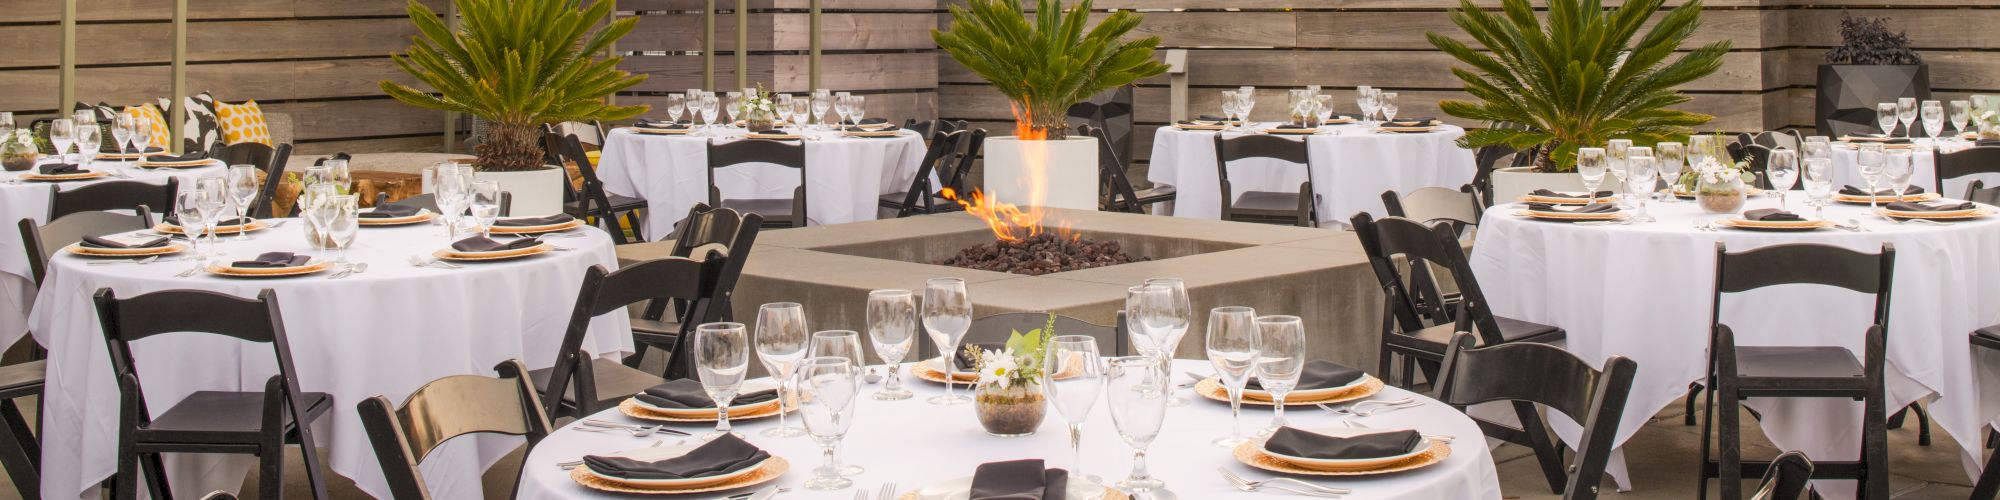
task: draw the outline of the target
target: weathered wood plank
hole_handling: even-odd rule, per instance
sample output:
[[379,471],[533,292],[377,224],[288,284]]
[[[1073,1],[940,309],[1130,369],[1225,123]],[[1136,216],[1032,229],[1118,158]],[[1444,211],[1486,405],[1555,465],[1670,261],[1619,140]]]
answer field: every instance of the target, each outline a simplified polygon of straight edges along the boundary
[[[704,49],[701,38],[704,29],[702,15],[696,14],[669,14],[636,16],[639,20],[638,25],[632,32],[618,42],[617,49],[621,51],[698,51]],[[773,15],[752,13],[748,18],[751,29],[749,50],[771,50],[771,37],[758,35],[773,32]],[[714,51],[735,51],[736,16],[726,14],[716,17],[716,43]]]
[[[649,75],[648,79],[628,90],[638,92],[668,92],[703,87],[703,61],[701,56],[677,56],[629,56],[620,67],[628,71]],[[769,56],[750,57],[749,79],[754,82],[770,82],[773,78],[772,62]],[[716,68],[716,84],[721,87],[733,87],[736,78],[734,57],[717,57],[715,62]]]
[[[1325,12],[1297,12],[1297,47],[1432,49],[1426,38],[1426,32],[1440,33],[1463,42],[1472,43],[1472,39],[1450,21],[1448,11],[1357,11]],[[1783,20],[1788,11],[1745,10],[1712,10],[1703,12],[1702,25],[1685,47],[1705,45],[1720,40],[1730,40],[1737,49],[1784,46]],[[1149,24],[1158,14],[1149,14],[1146,20]],[[1233,22],[1230,16],[1219,22]],[[1655,22],[1665,15],[1654,16]]]
[[[884,53],[880,54],[829,54],[821,56],[821,87],[840,90],[862,90],[932,88],[936,87],[937,58],[931,53]],[[783,55],[779,56],[752,56],[771,58],[775,67],[776,81],[775,88],[782,92],[807,92],[811,90],[809,75],[809,57],[801,55]]]
[[[936,13],[828,13],[822,15],[822,50],[935,49],[930,32]],[[810,48],[810,16],[806,14],[776,14],[773,31],[768,32],[773,40],[770,46],[776,50],[806,50]],[[753,32],[753,37],[767,32]]]
[[[1457,61],[1442,52],[1343,50],[1323,51],[1217,50],[1191,50],[1189,54],[1189,81],[1195,86],[1232,86],[1241,85],[1301,87],[1310,84],[1340,87],[1367,85],[1409,88],[1457,88],[1463,85],[1448,71]],[[1785,85],[1784,80],[1772,80],[1766,77],[1760,54],[1754,51],[1725,54],[1722,68],[1713,74],[1686,86],[1686,90],[1760,91]],[[1166,84],[1165,76],[1143,82],[1150,85]],[[953,78],[964,78],[961,70],[951,71]],[[948,67],[940,65],[942,80]]]
[[1786,26],[1790,45],[1821,47],[1839,45],[1838,23],[1844,13],[1862,17],[1887,17],[1889,29],[1906,33],[1913,47],[1920,49],[2000,48],[2000,39],[1992,36],[1991,27],[2000,23],[2000,10],[1986,9],[1911,9],[1905,8],[1889,9],[1856,8],[1839,10],[1821,9],[1803,9],[1788,11]]
[[[406,0],[189,0],[190,19],[233,19],[350,16],[393,16],[405,14]],[[130,20],[158,20],[172,18],[173,2],[164,0],[83,0],[78,2],[78,18],[85,21]],[[0,12],[7,12],[9,21],[58,21],[61,14],[62,2],[47,0],[0,0]],[[447,0],[422,0],[428,6],[441,13]]]
[[[385,56],[406,49],[416,32],[414,24],[403,18],[203,22],[190,24],[188,38],[189,60],[193,62],[372,56]],[[171,25],[163,23],[137,24],[86,24],[78,26],[78,65],[164,63],[172,59]],[[0,52],[0,67],[56,66],[61,35],[56,25],[0,27],[0,45],[11,49]]]
[[[1162,47],[1290,47],[1298,44],[1298,36],[1293,32],[1301,21],[1294,13],[1282,12],[1150,12],[1144,14],[1143,22],[1136,28],[1131,36],[1160,36]],[[1109,14],[1092,14],[1092,23],[1100,21]]]
[[262,106],[267,112],[291,114],[295,129],[295,139],[300,141],[430,133],[442,133],[445,113],[413,107],[391,99],[384,99],[280,103]]
[[317,158],[343,152],[354,154],[396,152],[444,152],[444,146],[442,134],[411,137],[376,139],[344,140],[295,144],[294,157]]

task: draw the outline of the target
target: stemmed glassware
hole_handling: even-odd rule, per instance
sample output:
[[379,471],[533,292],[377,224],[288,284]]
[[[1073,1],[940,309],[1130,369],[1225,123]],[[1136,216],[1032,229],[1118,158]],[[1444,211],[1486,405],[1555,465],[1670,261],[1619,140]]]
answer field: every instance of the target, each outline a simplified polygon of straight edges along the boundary
[[[956,366],[953,360],[960,343],[970,327],[973,316],[973,306],[966,291],[965,282],[958,278],[935,278],[927,281],[922,308],[923,326],[940,350],[941,358],[947,381],[955,381]],[[955,393],[956,383],[946,383],[946,395],[931,397],[928,402],[938,405],[958,405],[970,402],[971,398]]]
[[1809,136],[1804,138],[1802,145],[1802,158],[1807,159],[1821,158],[1831,160],[1832,154],[1830,138],[1826,136]]
[[[1619,190],[1621,195],[1629,195],[1625,188],[1625,184],[1628,174],[1628,159],[1631,153],[1632,142],[1627,139],[1612,139],[1607,142],[1606,153],[1608,171],[1615,180],[1614,186]],[[1622,203],[1630,196],[1621,196],[1620,201]]]
[[669,118],[674,122],[678,122],[683,112],[687,107],[687,99],[684,94],[676,93],[670,93],[667,99],[667,107]]
[[1883,145],[1879,143],[1863,143],[1857,145],[1857,162],[1858,170],[1868,187],[1871,213],[1876,207],[1877,191],[1877,185],[1881,182],[1885,163]]
[[[219,243],[219,237],[216,232],[217,223],[228,205],[228,190],[225,178],[219,175],[210,174],[197,178],[195,189],[202,193],[199,209],[207,228],[207,235],[211,243]],[[190,234],[190,239],[199,238],[201,234]],[[211,247],[211,253],[217,250]]]
[[1606,167],[1606,151],[1602,148],[1579,148],[1577,154],[1577,171],[1586,190],[1591,203],[1595,203],[1595,196],[1604,179]]
[[147,120],[141,120],[129,114],[125,114],[133,120],[130,137],[128,138],[129,145],[143,158],[147,149],[151,146],[153,131],[151,122]]
[[1799,176],[1798,155],[1796,151],[1784,148],[1780,148],[1772,151],[1768,160],[1767,171],[1772,189],[1776,191],[1780,198],[1781,203],[1780,208],[1788,210],[1788,193],[1795,185]]
[[1319,94],[1313,97],[1315,104],[1315,111],[1319,125],[1323,126],[1332,118],[1333,112],[1332,95]]
[[1042,386],[1055,407],[1068,423],[1072,457],[1070,473],[1073,478],[1084,478],[1080,457],[1082,425],[1094,407],[1104,384],[1103,367],[1096,340],[1091,336],[1069,335],[1050,338],[1042,371],[1046,379]]
[[1966,129],[1970,119],[1970,102],[1967,100],[1952,100],[1948,102],[1948,109],[1947,118],[1952,125],[1954,133],[1961,136],[1968,131]]
[[799,413],[809,433],[821,447],[824,464],[814,470],[814,476],[803,484],[807,489],[819,491],[837,490],[853,486],[853,481],[842,476],[838,458],[838,446],[852,424],[856,399],[860,390],[859,372],[849,360],[840,357],[806,358],[798,370]]
[[846,92],[839,92],[834,95],[833,102],[834,111],[838,119],[837,125],[841,131],[845,131],[852,122],[849,117],[852,103],[850,94]]
[[1650,198],[1649,194],[1653,192],[1657,181],[1655,165],[1655,159],[1648,150],[1645,155],[1635,155],[1628,158],[1627,163],[1627,172],[1625,178],[1625,188],[1637,210],[1632,217],[1633,222],[1651,222],[1657,219],[1649,215],[1647,209],[1647,202]]
[[89,165],[101,150],[102,144],[101,130],[95,123],[77,127],[75,131],[77,148],[79,153],[79,164]]
[[0,137],[10,137],[17,126],[13,112],[0,112]]
[[1131,471],[1128,477],[1118,482],[1117,487],[1140,498],[1163,500],[1177,498],[1169,491],[1165,490],[1165,482],[1148,474],[1145,460],[1147,450],[1162,428],[1167,406],[1165,385],[1168,381],[1154,360],[1143,356],[1112,359],[1106,375],[1106,401],[1119,435],[1134,451]]
[[1804,186],[1812,206],[1815,208],[1815,220],[1824,220],[1824,207],[1830,202],[1833,191],[1833,180],[1831,176],[1832,160],[1828,158],[1807,157],[1804,161]]
[[1399,104],[1398,93],[1392,92],[1384,92],[1380,94],[1378,106],[1384,122],[1393,121],[1399,109]]
[[206,193],[198,189],[181,192],[176,195],[174,207],[177,224],[189,241],[191,255],[205,263],[206,255],[205,250],[201,244],[201,235],[205,233],[208,226],[208,222],[203,215],[201,209]]
[[[227,173],[228,193],[235,207],[239,219],[247,219],[249,211],[261,189],[261,185],[258,181],[258,171],[253,165],[231,165]],[[250,239],[247,231],[239,231],[235,240],[242,241]]]
[[1249,128],[1250,122],[1250,117],[1256,103],[1255,87],[1250,86],[1239,87],[1237,96],[1241,125],[1243,128]]
[[1684,144],[1677,142],[1661,142],[1655,144],[1657,156],[1656,168],[1662,181],[1666,185],[1666,189],[1660,197],[1661,203],[1673,203],[1676,199],[1674,192],[1679,180],[1686,161],[1686,152]]
[[[1240,415],[1244,388],[1261,347],[1261,336],[1254,322],[1256,315],[1252,307],[1228,306],[1211,309],[1206,334],[1206,347],[1207,355],[1228,393],[1232,416],[1232,429],[1230,435],[1213,441],[1218,447],[1231,448],[1245,441],[1240,426]],[[1117,408],[1117,401],[1113,400],[1113,407]]]
[[900,363],[913,347],[916,336],[917,322],[916,305],[913,292],[906,290],[874,290],[869,293],[866,305],[866,320],[870,338],[878,357],[885,363],[887,370],[887,379],[883,389],[873,394],[876,400],[902,400],[912,398],[914,393],[902,387],[900,380]]
[[833,107],[832,97],[829,90],[824,89],[819,89],[814,91],[811,101],[811,106],[815,121],[823,131],[826,127],[825,119],[827,112]]
[[793,99],[790,105],[792,119],[791,124],[795,130],[803,131],[807,129],[806,123],[811,119],[810,110],[812,102],[809,98],[800,97]]
[[1362,112],[1361,121],[1365,124],[1372,121],[1378,107],[1377,95],[1375,90],[1368,86],[1360,86],[1357,91],[1356,103]]
[[75,129],[74,122],[67,118],[51,120],[49,128],[50,141],[56,149],[56,154],[60,163],[69,164],[69,150],[75,138]]
[[[833,357],[848,360],[854,367],[857,373],[865,374],[865,361],[862,350],[860,335],[856,332],[849,330],[827,330],[813,333],[806,357],[813,359]],[[843,476],[856,476],[864,473],[865,469],[859,466],[845,464],[837,450],[831,466]]]
[[1897,113],[1897,104],[1893,102],[1878,103],[1876,108],[1877,114],[1877,124],[1883,131],[1884,137],[1891,136],[1896,128],[1896,124],[1898,120]]
[[[114,118],[111,129],[114,146],[119,149],[118,153],[122,155],[130,142],[133,128],[137,120],[128,113],[119,113]],[[121,157],[121,164],[127,160]]]
[[849,97],[849,112],[850,120],[857,126],[861,125],[866,113],[866,96],[860,95],[854,95]]
[[1690,136],[1688,142],[1688,164],[1691,169],[1697,169],[1707,161],[1723,161],[1713,157],[1717,149],[1716,137],[1711,135],[1696,134]]
[[726,113],[723,117],[725,125],[724,129],[733,127],[734,121],[740,119],[742,116],[741,108],[743,95],[738,92],[727,92],[725,108]]
[[1918,103],[1914,97],[1902,97],[1897,99],[1896,104],[1896,117],[1901,123],[1905,132],[1905,138],[1913,138],[1914,134],[1914,129],[1913,124],[1917,121]]
[[472,183],[469,199],[469,204],[473,220],[479,227],[483,236],[491,237],[490,229],[499,216],[501,192],[499,184],[494,181],[477,181]]
[[717,116],[719,104],[717,97],[712,93],[708,93],[703,96],[701,103],[701,113],[704,124],[704,129],[713,134],[713,125]]
[[1882,168],[1882,175],[1886,177],[1895,193],[1898,202],[1904,201],[1906,191],[1910,183],[1914,168],[1912,162],[1912,151],[1908,149],[1898,149],[1884,151],[1884,164]]
[[[436,184],[434,191],[436,204],[443,213],[439,214],[446,224],[449,237],[455,239],[460,232],[463,215],[466,210],[472,190],[472,175],[469,167],[453,163],[438,165]],[[308,177],[312,176],[315,169],[321,169],[325,167],[313,167],[308,169]],[[330,184],[333,180],[329,178],[325,181]],[[329,176],[331,171],[327,170]]]
[[1224,115],[1224,128],[1230,127],[1232,122],[1236,121],[1236,117],[1240,110],[1240,101],[1236,90],[1225,90],[1221,92],[1222,97],[1221,104]]
[[1944,119],[1944,110],[1941,102],[1934,100],[1926,100],[1921,103],[1920,118],[1926,132],[1934,147],[1943,131]]
[[1296,316],[1276,315],[1256,318],[1255,323],[1260,340],[1255,370],[1257,378],[1263,389],[1271,395],[1274,412],[1270,426],[1262,434],[1268,434],[1287,425],[1285,418],[1285,401],[1289,393],[1296,388],[1305,364],[1305,337],[1302,319]]
[[[1147,286],[1167,287],[1171,307],[1165,322],[1159,323],[1154,327],[1166,329],[1163,336],[1157,333],[1153,336],[1161,341],[1159,356],[1163,372],[1171,374],[1171,365],[1179,345],[1189,328],[1192,316],[1192,306],[1187,294],[1184,281],[1180,278],[1148,278],[1143,284]],[[1170,407],[1188,405],[1190,400],[1170,391],[1168,403]]]
[[[787,395],[796,395],[795,375],[799,362],[807,357],[809,337],[803,306],[798,302],[764,303],[758,310],[755,325],[755,347],[759,359],[772,378],[780,384],[780,406],[789,404]],[[784,438],[805,435],[804,429],[787,425],[784,412],[780,411],[778,426],[761,432],[765,437]]]
[[746,375],[749,349],[745,325],[731,322],[702,324],[698,326],[692,339],[691,348],[699,381],[717,407],[717,426],[714,433],[704,436],[703,440],[711,440],[733,432],[729,420],[729,406],[737,394]]
[[327,196],[320,203],[320,209],[325,211],[322,215],[321,231],[336,250],[335,264],[338,268],[347,269],[352,268],[347,256],[347,251],[359,232],[357,194]]

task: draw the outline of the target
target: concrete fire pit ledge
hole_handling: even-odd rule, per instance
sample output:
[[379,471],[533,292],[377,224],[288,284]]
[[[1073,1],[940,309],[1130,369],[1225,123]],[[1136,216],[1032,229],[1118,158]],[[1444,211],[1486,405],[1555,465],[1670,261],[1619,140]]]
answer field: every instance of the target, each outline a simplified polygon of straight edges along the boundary
[[[760,235],[733,296],[735,320],[751,323],[760,304],[771,302],[806,303],[811,330],[847,329],[865,332],[865,297],[871,289],[910,289],[920,294],[927,278],[949,277],[965,278],[978,317],[1002,312],[1047,311],[1109,325],[1123,306],[1126,289],[1155,276],[1184,278],[1196,311],[1189,334],[1180,346],[1180,357],[1201,358],[1208,309],[1232,304],[1253,307],[1261,314],[1301,315],[1307,325],[1311,355],[1373,369],[1381,298],[1354,232],[1108,212],[1052,209],[1051,223],[1061,221],[1088,238],[1119,241],[1128,252],[1155,260],[1037,276],[974,270],[933,264],[970,246],[995,240],[984,222],[960,213],[766,231]],[[671,242],[620,246],[620,261],[630,262],[669,255]]]

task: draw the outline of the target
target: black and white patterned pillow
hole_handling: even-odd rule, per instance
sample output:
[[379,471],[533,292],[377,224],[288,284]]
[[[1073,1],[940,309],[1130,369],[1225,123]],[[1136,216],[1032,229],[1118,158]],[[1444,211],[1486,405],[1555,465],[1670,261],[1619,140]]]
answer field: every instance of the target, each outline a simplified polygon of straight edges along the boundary
[[182,129],[187,151],[207,151],[219,145],[222,141],[222,135],[216,115],[216,101],[210,92],[205,91],[184,99],[185,105],[189,113]]

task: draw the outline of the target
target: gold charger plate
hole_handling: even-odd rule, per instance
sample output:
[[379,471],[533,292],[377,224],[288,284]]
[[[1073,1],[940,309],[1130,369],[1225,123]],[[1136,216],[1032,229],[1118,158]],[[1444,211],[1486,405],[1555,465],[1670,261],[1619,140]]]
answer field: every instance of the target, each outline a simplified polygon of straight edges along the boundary
[[1263,451],[1258,440],[1251,440],[1237,446],[1232,453],[1237,460],[1247,465],[1268,471],[1296,475],[1325,476],[1352,476],[1375,475],[1409,471],[1443,462],[1451,453],[1451,446],[1439,440],[1430,440],[1430,445],[1425,451],[1410,459],[1385,465],[1380,467],[1362,470],[1323,470],[1306,467],[1271,455]]
[[141,159],[153,156],[169,155],[164,151],[154,151],[146,153],[97,153],[96,158],[102,160],[128,160]]
[[84,246],[80,243],[72,244],[64,249],[71,254],[93,257],[139,257],[174,254],[184,250],[188,247],[177,243],[171,243],[160,247],[136,248],[100,248]]
[[842,136],[847,137],[870,138],[879,138],[894,137],[900,135],[900,130],[852,130],[842,132]]
[[1262,131],[1265,133],[1275,135],[1314,135],[1319,133],[1318,128],[1294,129],[1269,128]]
[[212,164],[213,160],[207,159],[199,160],[169,161],[142,160],[136,164],[142,168],[185,168],[206,166]]
[[1904,196],[1902,200],[1898,200],[1895,196],[1862,196],[1835,194],[1833,199],[1840,203],[1865,205],[1873,203],[1880,204],[1892,203],[1900,201],[1909,202],[1921,202],[1939,199],[1942,195],[1927,192]]
[[1727,227],[1757,230],[1810,230],[1833,227],[1835,225],[1832,221],[1824,220],[1785,221],[1758,221],[1745,219],[1738,217],[1733,217],[1717,221],[1716,224]]
[[491,226],[487,231],[494,234],[536,234],[563,231],[582,226],[584,221],[578,220],[572,220],[564,223],[536,226]]
[[[1125,493],[1113,487],[1106,487],[1104,495],[1097,500],[1130,500],[1131,497]],[[921,490],[912,490],[903,493],[896,499],[900,500],[921,500]]]
[[18,180],[34,182],[54,182],[93,179],[109,176],[110,172],[93,170],[79,173],[54,175],[45,175],[37,173],[26,173],[20,174],[17,178]]
[[1884,149],[1913,149],[1914,143],[1898,143],[1894,144],[1866,141],[1857,142],[1847,141],[1838,141],[1834,143],[1843,149],[1858,150],[1861,144],[1870,143],[1877,143],[1882,145]]
[[1973,219],[1993,215],[1993,211],[1983,207],[1966,210],[1916,212],[1898,211],[1881,208],[1876,211],[1878,215],[1899,219],[1955,220],[1960,219]]
[[1188,131],[1217,131],[1224,130],[1227,126],[1218,124],[1214,125],[1176,124],[1175,128]]
[[775,480],[789,471],[790,465],[787,460],[774,454],[772,457],[760,463],[753,472],[728,481],[689,488],[667,488],[638,486],[595,475],[585,467],[577,467],[570,470],[570,478],[581,485],[591,489],[610,492],[658,495],[674,495],[713,492],[752,487]]
[[419,223],[430,221],[436,217],[436,213],[425,212],[414,215],[404,217],[388,218],[365,218],[357,217],[358,224],[362,226],[395,226]]
[[470,262],[502,260],[525,257],[545,253],[553,249],[553,245],[545,242],[532,247],[517,249],[480,252],[466,252],[458,251],[448,248],[436,250],[432,255],[439,259],[454,261],[466,261]]
[[[933,362],[941,362],[942,357],[934,357],[914,364],[911,368],[911,374],[922,380],[942,384],[946,383],[946,373],[931,366]],[[976,385],[978,378],[978,372],[958,372],[952,383],[956,385]]]
[[793,134],[768,134],[750,133],[745,136],[746,138],[751,139],[778,140],[801,140],[800,136]]
[[[1696,195],[1684,190],[1677,186],[1673,191],[1673,195],[1678,199],[1682,199],[1691,200],[1696,198]],[[1760,188],[1750,187],[1747,186],[1743,188],[1746,197],[1754,197],[1766,195],[1767,191]]]
[[1582,205],[1592,203],[1604,203],[1615,202],[1618,200],[1617,196],[1598,197],[1594,199],[1581,197],[1552,197],[1532,195],[1524,195],[1518,201],[1526,203],[1543,203],[1569,205]]
[[[1297,399],[1287,398],[1285,405],[1291,407],[1348,402],[1367,398],[1379,393],[1384,387],[1383,381],[1369,374],[1366,381],[1349,390],[1330,394],[1314,399]],[[1218,378],[1210,377],[1197,383],[1194,389],[1197,394],[1210,399],[1226,403],[1229,401],[1227,391]],[[1247,390],[1242,404],[1265,406],[1276,406],[1272,401],[1251,398]]]
[[1396,133],[1420,133],[1433,132],[1437,130],[1436,126],[1407,127],[1379,126],[1377,130]]
[[[246,224],[222,226],[216,227],[213,232],[218,235],[231,234],[242,232],[252,232],[264,229],[268,226],[263,220],[253,220]],[[153,231],[169,234],[185,234],[180,226],[170,224],[164,222],[154,225]]]
[[330,269],[333,265],[332,261],[310,262],[302,266],[277,268],[243,268],[214,264],[209,265],[206,271],[211,274],[234,277],[278,277],[302,275],[315,273]]
[[[717,422],[717,416],[696,417],[692,418],[675,416],[650,409],[638,404],[633,398],[627,398],[618,405],[620,412],[628,416],[639,419],[659,422],[686,423]],[[778,415],[782,410],[776,399],[741,413],[731,412],[730,421],[736,421],[768,417]]]
[[1528,210],[1516,211],[1516,215],[1535,219],[1569,221],[1597,221],[1620,220],[1628,216],[1624,211],[1598,213],[1584,213],[1550,212]]
[[692,127],[686,128],[667,129],[653,128],[633,126],[628,129],[641,134],[658,135],[685,135],[693,131]]

